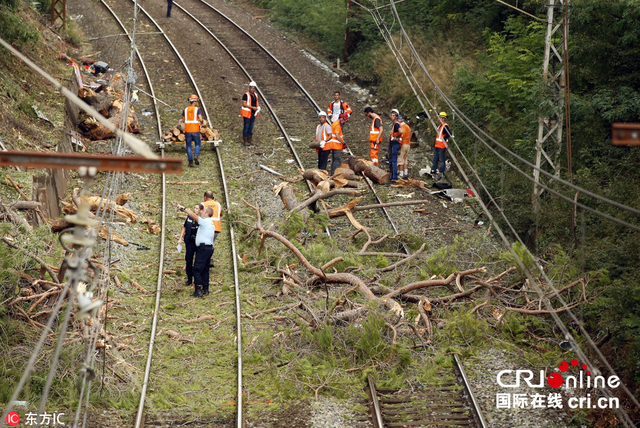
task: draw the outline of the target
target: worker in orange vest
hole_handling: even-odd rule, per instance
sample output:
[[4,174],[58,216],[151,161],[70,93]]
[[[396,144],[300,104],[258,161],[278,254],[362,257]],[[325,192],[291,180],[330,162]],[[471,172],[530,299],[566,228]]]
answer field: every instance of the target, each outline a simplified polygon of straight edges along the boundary
[[329,116],[329,123],[332,124],[339,119],[339,114],[346,114],[348,119],[352,112],[352,110],[349,105],[345,102],[341,100],[341,93],[338,91],[334,91],[334,101],[329,105],[327,109],[327,113]]
[[331,152],[327,145],[330,141],[332,136],[332,129],[327,120],[327,113],[323,111],[318,113],[319,123],[316,128],[316,134],[313,142],[319,143],[319,148],[316,150],[318,154],[318,169],[326,170],[329,156]]
[[[436,181],[440,181],[446,169],[446,158],[445,156],[448,145],[448,141],[451,136],[450,128],[446,122],[447,115],[446,112],[440,112],[438,116],[440,124],[438,128],[435,144],[432,168],[430,173],[436,177]],[[440,174],[436,175],[439,169]]]
[[[188,157],[189,167],[193,167],[195,159],[195,165],[199,165],[199,156],[201,144],[200,127],[203,122],[202,114],[197,105],[199,100],[198,95],[191,95],[189,98],[190,105],[183,111],[182,117],[179,123],[184,125],[185,139],[187,155]],[[191,142],[195,142],[195,153],[192,155],[192,149]]]
[[372,119],[369,132],[370,153],[370,157],[373,162],[375,166],[378,166],[378,157],[379,147],[382,140],[383,133],[383,129],[382,122],[380,118],[374,111],[372,107],[366,106],[364,110],[366,116]]
[[257,86],[255,82],[251,81],[249,84],[249,90],[243,95],[242,100],[241,117],[242,115],[244,121],[243,132],[243,145],[248,146],[252,144],[253,129],[255,120],[259,116],[260,110],[258,95],[256,92]]
[[400,126],[400,150],[398,158],[398,165],[399,177],[403,179],[408,179],[408,155],[410,147],[411,141],[411,137],[412,133],[411,129],[404,121],[403,117],[400,115],[398,119]]
[[332,156],[332,161],[330,175],[334,174],[336,169],[341,166],[341,161],[342,151],[346,146],[343,135],[343,124],[348,120],[348,115],[343,113],[339,115],[339,119],[331,125],[331,139],[324,146],[321,150],[328,152],[330,151]]

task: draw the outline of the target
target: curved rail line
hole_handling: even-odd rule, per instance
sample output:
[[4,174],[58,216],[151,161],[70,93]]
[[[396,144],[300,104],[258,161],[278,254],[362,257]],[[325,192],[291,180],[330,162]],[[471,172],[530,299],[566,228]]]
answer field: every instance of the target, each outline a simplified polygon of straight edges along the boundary
[[[162,212],[160,260],[158,274],[158,280],[154,315],[149,350],[135,426],[137,428],[141,427],[145,399],[150,375],[155,335],[159,310],[163,271],[166,201],[166,183],[165,174],[162,174]],[[238,357],[237,364],[238,369],[237,386],[237,426],[241,428],[243,419],[242,408],[243,387],[242,378],[242,348],[240,298],[238,275],[237,255],[233,225],[229,224],[234,276]],[[142,7],[137,6],[162,34],[181,64],[201,102],[202,108],[208,121],[210,120],[203,97],[195,81],[186,64],[176,48],[157,23]],[[158,130],[158,137],[161,138],[162,128],[157,101],[151,80],[143,59],[138,49],[134,46],[136,53],[144,72],[150,91],[154,106]],[[226,177],[221,152],[218,146],[214,146],[218,160],[227,211],[230,214],[230,201]],[[107,8],[132,43],[133,41],[128,31],[111,7],[102,0],[102,4]],[[165,149],[161,149],[163,157]]]
[[367,391],[369,398],[369,409],[370,413],[368,420],[372,423],[374,428],[409,426],[433,426],[437,425],[458,426],[475,426],[479,428],[486,428],[487,426],[471,388],[459,358],[454,353],[453,360],[453,369],[458,379],[458,384],[452,383],[436,386],[429,386],[424,391],[408,394],[395,390],[378,390],[371,375],[368,375]]
[[[204,0],[196,0],[212,11],[229,24],[246,39],[255,45],[271,62],[279,70],[292,82],[297,90],[297,95],[301,94],[313,110],[305,112],[313,121],[317,121],[317,113],[323,110],[303,86],[279,60],[257,40],[225,14]],[[236,54],[228,46],[231,40],[240,38],[230,36],[225,41],[216,35],[182,6],[174,2],[175,5],[206,29],[216,41],[229,55],[250,80],[255,80],[240,57],[246,51],[251,52],[245,56],[248,61],[256,61],[255,50],[236,47]],[[300,168],[304,169],[302,162],[297,154],[292,141],[288,134],[286,129],[300,122],[287,117],[292,115],[283,115],[288,119],[281,120],[272,106],[267,105],[293,153]],[[284,105],[290,110],[293,100],[297,98],[296,94],[280,94],[270,93],[269,97],[285,99],[276,106]],[[400,233],[386,208],[382,206],[381,211],[396,234]],[[366,184],[379,204],[383,203],[376,192],[373,183],[364,175]],[[258,90],[263,100],[267,100],[259,85]],[[262,70],[267,67],[254,66],[253,70]],[[405,253],[409,253],[406,245],[402,243]],[[351,149],[347,147],[348,153],[353,156]],[[307,185],[311,186],[308,180]],[[268,68],[272,70],[273,66]]]

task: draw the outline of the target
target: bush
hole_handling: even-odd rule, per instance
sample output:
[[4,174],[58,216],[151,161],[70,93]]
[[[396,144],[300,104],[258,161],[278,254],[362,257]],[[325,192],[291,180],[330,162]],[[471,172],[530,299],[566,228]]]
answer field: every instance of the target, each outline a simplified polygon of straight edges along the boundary
[[15,12],[18,6],[19,1],[7,0],[0,0],[0,36],[8,42],[15,45],[19,48],[26,46],[31,46],[40,40],[40,36],[37,30],[32,28],[25,23]]

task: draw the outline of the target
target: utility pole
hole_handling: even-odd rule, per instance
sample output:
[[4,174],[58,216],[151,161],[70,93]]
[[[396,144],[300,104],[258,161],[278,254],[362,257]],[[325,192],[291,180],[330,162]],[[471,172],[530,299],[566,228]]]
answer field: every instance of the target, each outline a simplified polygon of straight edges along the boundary
[[51,25],[56,28],[56,23],[59,18],[61,20],[61,24],[59,28],[66,28],[66,0],[52,0],[51,7]]
[[563,60],[568,55],[566,51],[567,45],[564,39],[568,37],[568,19],[564,19],[563,9],[568,5],[569,0],[548,0],[547,11],[547,26],[545,38],[545,46],[542,78],[547,87],[550,100],[551,111],[541,115],[539,119],[536,143],[536,157],[535,164],[536,168],[533,173],[534,183],[532,203],[535,212],[539,213],[540,203],[539,199],[544,190],[541,186],[540,169],[550,170],[554,175],[558,176],[560,172],[559,163],[562,142],[565,100],[565,64]]

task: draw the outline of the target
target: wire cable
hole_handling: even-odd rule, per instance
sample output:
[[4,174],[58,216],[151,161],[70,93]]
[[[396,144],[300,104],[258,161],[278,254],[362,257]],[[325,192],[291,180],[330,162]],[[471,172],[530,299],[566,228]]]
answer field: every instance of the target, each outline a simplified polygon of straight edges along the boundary
[[[589,361],[575,341],[566,326],[561,320],[543,291],[539,287],[529,270],[525,268],[524,264],[518,255],[509,244],[508,240],[495,220],[482,200],[478,198],[485,212],[500,235],[504,242],[509,248],[521,268],[527,274],[528,278],[540,296],[542,300],[557,324],[571,343],[575,345],[576,352],[583,361]],[[566,309],[570,316],[579,327],[582,333],[588,340],[602,361],[611,372],[615,375],[615,372],[599,350],[589,335],[570,309]],[[537,261],[525,246],[524,247],[528,254],[535,263],[548,285],[554,292],[555,297],[566,307],[566,303],[544,271]],[[402,29],[403,36],[411,50],[413,55],[417,55],[404,29]],[[629,391],[624,384],[621,383],[624,390],[634,403],[640,408],[637,400]],[[618,413],[626,423],[633,425],[629,417],[623,409],[622,414]],[[468,177],[462,168],[459,168],[466,182],[474,189]],[[414,93],[425,110],[426,109],[412,85]],[[395,14],[398,15],[392,0],[389,1]],[[451,151],[450,155],[456,164],[460,165]],[[462,152],[455,142],[455,139],[452,139],[458,151]],[[417,58],[417,62],[423,66],[421,59]],[[429,118],[435,129],[435,124],[430,116]],[[500,211],[504,218],[508,222],[501,209]],[[592,367],[597,370],[591,363],[587,363]],[[477,179],[481,182],[480,178],[476,175]],[[430,79],[434,85],[435,87],[435,82]],[[399,15],[397,17],[400,22]],[[422,70],[426,72],[426,68]],[[402,26],[401,22],[398,23]],[[605,390],[610,393],[606,388]]]

